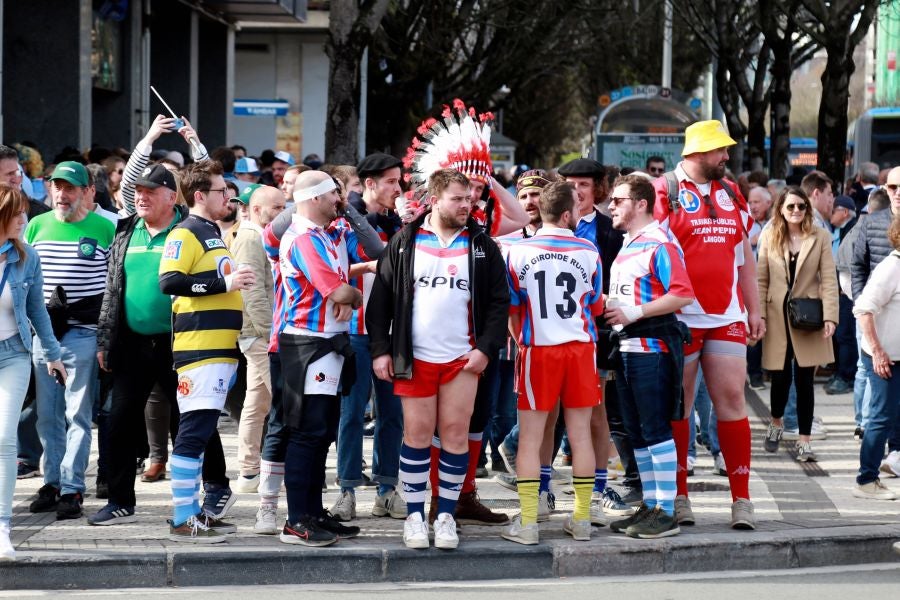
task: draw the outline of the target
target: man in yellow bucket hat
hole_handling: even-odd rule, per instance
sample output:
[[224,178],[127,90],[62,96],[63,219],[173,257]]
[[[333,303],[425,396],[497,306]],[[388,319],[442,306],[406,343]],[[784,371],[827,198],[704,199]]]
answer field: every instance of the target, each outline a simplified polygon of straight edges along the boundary
[[725,179],[728,149],[736,144],[719,120],[695,122],[686,129],[683,159],[674,170],[655,179],[656,198],[654,215],[677,239],[683,250],[686,267],[696,296],[695,302],[681,309],[677,317],[691,329],[692,341],[685,347],[684,384],[684,418],[671,421],[678,459],[676,517],[680,525],[694,524],[694,518],[687,492],[687,454],[690,423],[688,419],[694,399],[698,368],[702,366],[704,377],[717,414],[720,445],[727,469],[733,499],[731,526],[736,529],[755,529],[755,520],[749,490],[751,432],[743,395],[747,341],[760,340],[765,332],[765,323],[760,316],[756,270],[747,233],[753,223],[747,205],[735,183]]

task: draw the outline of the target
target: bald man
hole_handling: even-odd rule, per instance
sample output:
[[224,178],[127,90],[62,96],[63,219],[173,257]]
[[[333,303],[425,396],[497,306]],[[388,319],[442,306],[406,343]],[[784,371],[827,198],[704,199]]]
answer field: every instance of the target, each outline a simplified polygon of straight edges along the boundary
[[263,229],[285,209],[285,197],[279,189],[268,186],[260,186],[251,195],[249,206],[249,219],[240,222],[232,247],[232,251],[238,264],[250,266],[255,274],[257,285],[242,291],[243,307],[243,325],[237,344],[247,360],[247,389],[238,430],[238,460],[240,475],[236,484],[236,491],[243,493],[256,493],[259,483],[260,461],[260,449],[264,421],[271,407],[272,389],[267,348],[272,326],[274,295],[274,281],[262,240]]

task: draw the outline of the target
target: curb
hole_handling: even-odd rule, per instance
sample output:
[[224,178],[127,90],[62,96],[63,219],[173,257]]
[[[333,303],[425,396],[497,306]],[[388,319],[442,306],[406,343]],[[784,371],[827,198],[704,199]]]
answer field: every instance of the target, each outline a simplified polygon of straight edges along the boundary
[[22,553],[16,563],[0,563],[0,589],[80,589],[189,586],[404,582],[504,579],[526,579],[585,576],[666,574],[715,571],[783,569],[898,561],[892,547],[900,537],[900,524],[756,532],[736,539],[734,533],[697,534],[658,540],[631,540],[627,538],[602,536],[587,544],[555,539],[537,546],[520,546],[500,541],[471,541],[455,551],[405,549],[398,544],[389,547],[307,548],[269,548],[228,550],[188,549],[174,551],[62,554],[45,552]]

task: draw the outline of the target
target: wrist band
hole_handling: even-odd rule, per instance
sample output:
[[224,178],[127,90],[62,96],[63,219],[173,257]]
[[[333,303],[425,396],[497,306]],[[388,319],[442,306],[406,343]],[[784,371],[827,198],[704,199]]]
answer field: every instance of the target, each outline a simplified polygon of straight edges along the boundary
[[329,178],[314,186],[300,189],[293,192],[293,200],[296,202],[302,202],[324,194],[336,189],[336,186],[333,179]]

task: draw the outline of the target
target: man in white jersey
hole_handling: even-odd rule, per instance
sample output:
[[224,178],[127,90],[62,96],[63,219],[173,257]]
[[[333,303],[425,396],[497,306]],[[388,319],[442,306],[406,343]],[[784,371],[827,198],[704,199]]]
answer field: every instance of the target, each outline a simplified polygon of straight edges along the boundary
[[643,501],[636,514],[610,524],[611,530],[637,538],[657,538],[675,535],[681,531],[673,513],[676,491],[676,450],[670,422],[673,417],[680,418],[682,402],[683,343],[688,328],[677,321],[673,312],[693,302],[693,292],[680,252],[653,217],[654,188],[642,175],[628,175],[617,179],[610,202],[614,227],[627,232],[623,246],[612,267],[606,314],[607,322],[619,331],[619,352],[616,368],[617,389],[623,421],[634,452],[643,485]]
[[403,403],[404,438],[400,456],[400,483],[409,514],[404,526],[404,543],[411,548],[428,548],[428,526],[424,519],[425,488],[428,478],[432,437],[436,427],[441,438],[438,513],[434,525],[435,547],[449,549],[458,545],[454,513],[468,465],[468,430],[480,374],[505,341],[509,297],[503,261],[498,247],[470,216],[472,209],[468,178],[453,169],[439,169],[429,177],[428,193],[432,210],[417,218],[395,235],[380,260],[366,314],[366,324],[370,337],[374,372],[381,380],[394,380],[394,390]]
[[520,435],[516,466],[521,513],[502,534],[505,539],[524,544],[536,544],[539,540],[537,521],[541,462],[540,451],[544,438],[553,433],[561,399],[573,456],[573,483],[575,494],[575,511],[565,522],[564,531],[580,541],[589,541],[591,536],[591,494],[594,483],[594,451],[591,432],[591,415],[602,396],[595,358],[597,334],[594,320],[602,311],[602,268],[598,251],[590,241],[575,237],[573,232],[578,220],[574,185],[564,182],[548,184],[541,192],[539,204],[543,226],[532,236],[508,247],[507,270],[511,297],[510,328],[521,349],[518,378]]

